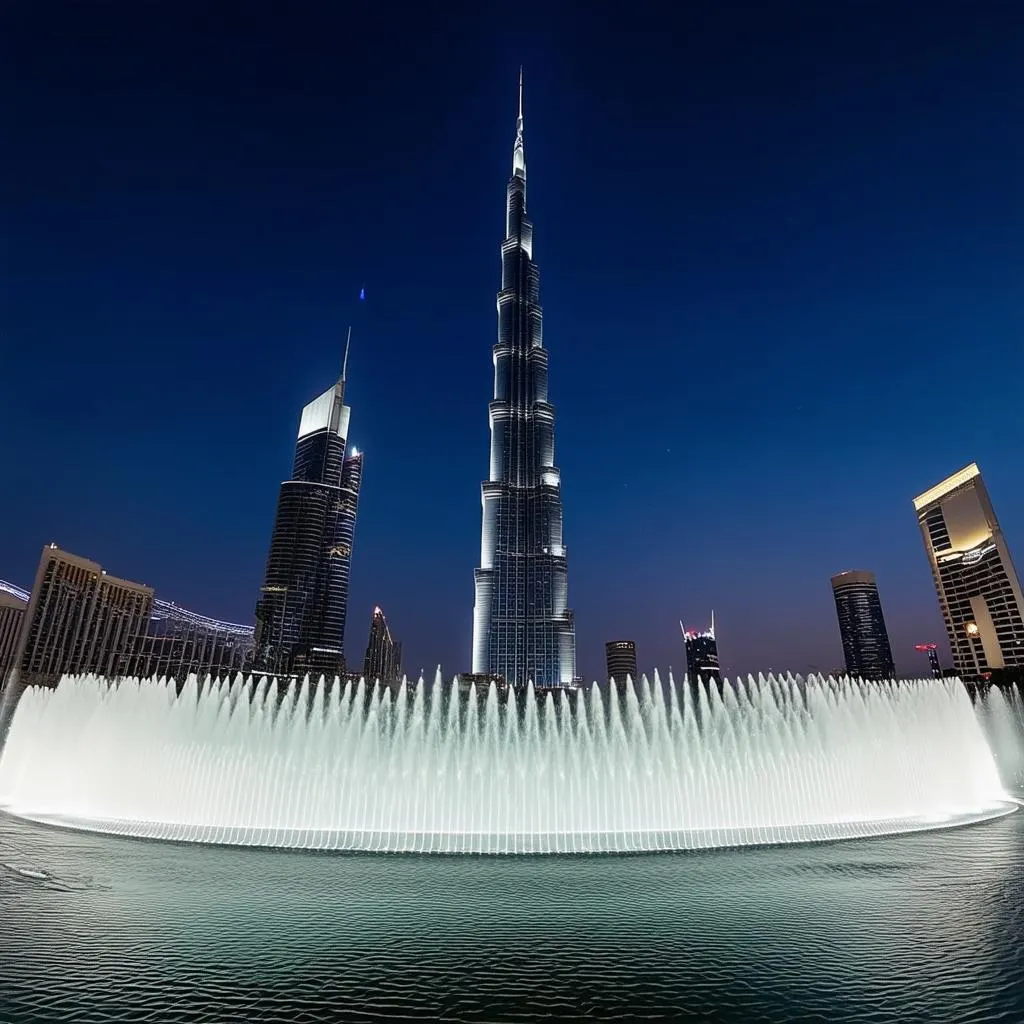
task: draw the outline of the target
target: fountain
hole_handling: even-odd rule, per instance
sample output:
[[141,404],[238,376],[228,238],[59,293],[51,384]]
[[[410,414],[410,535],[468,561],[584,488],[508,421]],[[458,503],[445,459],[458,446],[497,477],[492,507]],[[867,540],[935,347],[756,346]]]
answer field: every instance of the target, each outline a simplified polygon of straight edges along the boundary
[[978,699],[978,712],[1002,778],[1008,789],[1024,792],[1024,699],[1018,686],[1013,685],[1004,690],[991,685]]
[[505,693],[424,683],[397,689],[353,683],[187,680],[180,688],[170,681],[65,677],[55,689],[28,688],[18,702],[0,761],[0,808],[22,817],[70,827],[161,839],[312,849],[504,854],[644,851],[829,840],[945,827],[1009,813],[1014,807],[985,734],[994,721],[1010,722],[995,702],[977,715],[961,682],[928,680],[882,683],[772,675],[718,684],[662,682],[658,675],[610,696],[602,691]]

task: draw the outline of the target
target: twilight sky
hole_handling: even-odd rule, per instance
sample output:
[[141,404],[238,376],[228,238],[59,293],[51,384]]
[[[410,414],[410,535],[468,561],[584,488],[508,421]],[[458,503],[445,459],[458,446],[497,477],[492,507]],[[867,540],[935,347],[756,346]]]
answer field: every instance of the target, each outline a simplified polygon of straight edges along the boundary
[[676,620],[703,626],[714,606],[726,671],[834,669],[842,660],[828,576],[849,567],[875,570],[899,671],[926,667],[911,645],[944,635],[911,497],[971,460],[979,462],[1012,549],[1024,560],[1024,5],[1009,3],[604,4],[564,3],[300,4],[78,3],[10,4],[2,16],[3,261],[0,318],[0,577],[30,586],[41,546],[51,540],[203,613],[249,622],[261,582],[279,483],[288,473],[299,410],[337,375],[346,323],[356,316],[350,367],[351,441],[366,452],[347,636],[349,660],[361,660],[373,604],[381,603],[406,647],[406,670],[468,668],[499,265],[519,63],[525,65],[528,202],[536,232],[580,669],[588,679],[603,674],[603,641],[635,638],[642,668],[684,664]]

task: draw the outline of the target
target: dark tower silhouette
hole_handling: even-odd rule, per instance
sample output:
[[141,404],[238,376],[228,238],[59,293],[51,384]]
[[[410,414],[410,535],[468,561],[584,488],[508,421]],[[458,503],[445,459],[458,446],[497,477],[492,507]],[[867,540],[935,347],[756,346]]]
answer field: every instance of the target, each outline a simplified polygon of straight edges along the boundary
[[715,628],[714,613],[712,610],[710,627],[706,630],[687,629],[680,620],[680,628],[684,638],[688,678],[692,683],[699,677],[705,681],[720,678],[720,665]]
[[383,683],[392,683],[400,680],[402,675],[401,642],[394,640],[382,609],[378,606],[374,608],[366,652],[364,657],[363,676],[368,683],[379,681]]
[[615,683],[619,687],[624,687],[628,677],[634,684],[638,682],[638,676],[636,646],[635,641],[611,641],[606,643],[606,678]]
[[868,679],[893,679],[895,674],[893,658],[874,573],[866,571],[851,570],[832,576],[831,581],[843,647],[846,671],[850,676]]

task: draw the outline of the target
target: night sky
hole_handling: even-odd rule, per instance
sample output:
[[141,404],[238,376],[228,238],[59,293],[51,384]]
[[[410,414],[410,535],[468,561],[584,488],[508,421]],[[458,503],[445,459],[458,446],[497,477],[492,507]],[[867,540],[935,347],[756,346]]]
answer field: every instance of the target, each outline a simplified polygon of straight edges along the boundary
[[347,323],[355,323],[349,371],[350,441],[366,452],[347,636],[349,660],[361,661],[373,604],[381,604],[406,648],[405,669],[468,669],[490,391],[505,183],[510,172],[518,67],[524,65],[529,206],[540,269],[580,673],[601,676],[606,639],[635,638],[642,668],[684,664],[677,620],[704,626],[713,606],[725,670],[836,668],[842,657],[828,577],[848,567],[875,570],[899,671],[926,670],[912,644],[944,637],[911,497],[972,460],[979,462],[1012,549],[1024,560],[1024,5],[1013,3],[616,4],[584,3],[300,4],[36,3],[15,1],[3,14],[3,285],[0,348],[0,577],[31,586],[41,545],[52,540],[199,612],[252,622],[280,481],[288,475],[300,408],[336,378]]

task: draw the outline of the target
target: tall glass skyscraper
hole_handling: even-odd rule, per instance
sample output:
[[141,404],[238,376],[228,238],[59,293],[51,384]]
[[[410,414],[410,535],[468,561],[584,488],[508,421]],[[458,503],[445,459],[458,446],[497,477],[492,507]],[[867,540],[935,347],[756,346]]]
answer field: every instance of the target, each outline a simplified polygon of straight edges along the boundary
[[264,585],[256,608],[255,669],[282,675],[312,673],[332,677],[345,671],[344,642],[352,548],[363,464],[362,457],[354,448],[346,455],[347,436],[351,410],[344,402],[348,348],[346,343],[345,362],[338,382],[304,407],[300,420],[291,479],[281,484]]
[[831,582],[841,636],[847,674],[857,678],[887,680],[894,678],[895,672],[891,648],[874,573],[867,571],[849,570],[833,576]]
[[562,529],[563,519],[559,472],[554,463],[554,409],[548,399],[548,353],[543,344],[538,269],[533,258],[533,225],[526,217],[526,165],[523,135],[522,76],[520,71],[519,106],[511,174],[506,194],[506,235],[501,247],[501,289],[497,295],[498,331],[493,353],[493,399],[488,407],[491,438],[489,479],[482,485],[481,565],[475,572],[472,672],[501,675],[512,685],[558,686],[571,684],[575,676],[575,634],[573,614],[568,607],[567,562]]

